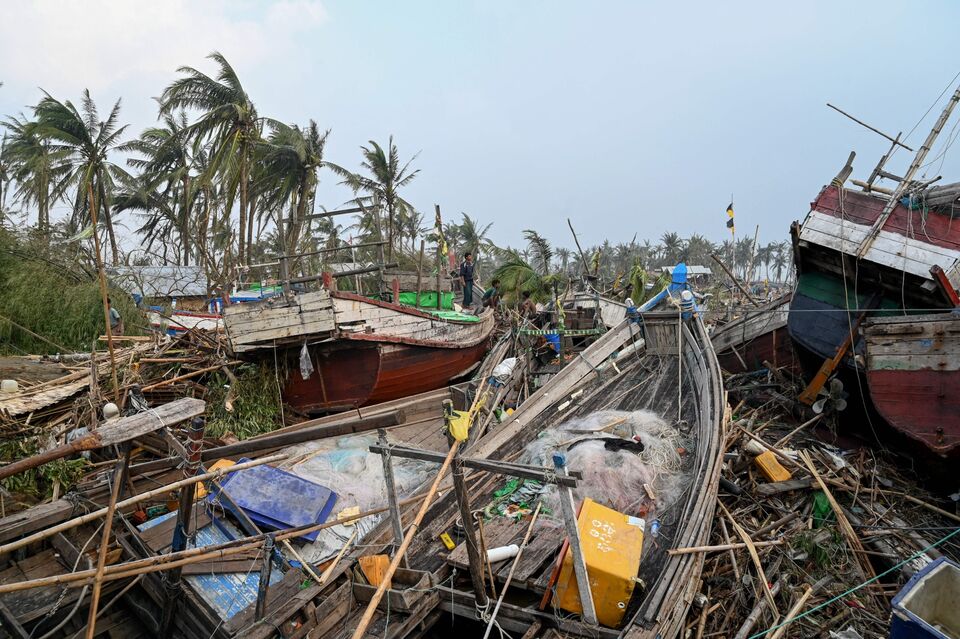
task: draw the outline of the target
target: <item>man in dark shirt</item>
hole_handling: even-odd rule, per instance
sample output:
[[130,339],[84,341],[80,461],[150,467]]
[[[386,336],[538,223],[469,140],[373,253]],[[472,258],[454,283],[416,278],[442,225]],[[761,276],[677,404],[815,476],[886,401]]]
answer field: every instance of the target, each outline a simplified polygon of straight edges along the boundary
[[491,281],[492,286],[484,292],[482,299],[482,303],[484,307],[497,308],[499,305],[501,295],[500,290],[501,283],[499,279],[495,279]]
[[473,301],[474,272],[475,266],[473,259],[472,253],[468,252],[465,255],[464,260],[461,264],[459,274],[461,283],[463,287],[463,307],[472,307]]

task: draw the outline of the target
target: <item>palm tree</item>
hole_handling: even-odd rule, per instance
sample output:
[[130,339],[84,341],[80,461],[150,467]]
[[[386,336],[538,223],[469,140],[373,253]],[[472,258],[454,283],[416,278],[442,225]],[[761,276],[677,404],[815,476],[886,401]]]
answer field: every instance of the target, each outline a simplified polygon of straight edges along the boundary
[[474,262],[479,266],[481,259],[481,249],[486,250],[491,244],[488,234],[493,225],[492,222],[485,225],[481,225],[467,214],[462,212],[462,223],[458,225],[460,244],[463,248],[463,253],[470,252],[474,254]]
[[662,260],[670,265],[676,264],[680,259],[684,246],[684,241],[676,232],[665,232],[661,238],[662,252]]
[[[3,157],[0,161],[0,190],[4,187],[3,182],[15,181],[17,186],[14,196],[25,205],[36,205],[38,212],[38,228],[43,236],[48,235],[50,227],[50,208],[63,194],[63,180],[69,169],[65,162],[66,154],[62,152],[53,152],[49,142],[41,133],[37,122],[21,118],[10,118],[3,124],[10,132],[10,137],[4,139]],[[0,210],[4,207],[6,195],[5,190],[0,198]]]
[[62,156],[69,169],[63,185],[77,188],[73,208],[73,225],[83,227],[91,217],[92,206],[96,205],[101,213],[111,246],[113,264],[117,264],[119,253],[111,211],[115,182],[129,178],[125,171],[107,158],[118,145],[127,125],[119,126],[120,99],[116,102],[105,120],[101,120],[89,90],[85,90],[80,110],[69,101],[60,102],[47,93],[34,108],[39,134],[50,142],[50,151],[56,156]]
[[128,159],[128,164],[141,172],[133,190],[118,198],[117,210],[135,208],[147,211],[147,220],[139,232],[146,233],[149,240],[162,239],[169,226],[179,235],[181,251],[180,264],[189,265],[191,252],[191,231],[190,226],[193,203],[196,198],[197,191],[192,182],[193,156],[194,146],[191,141],[186,112],[181,110],[177,115],[166,113],[162,115],[163,126],[146,129],[139,138],[121,146],[121,150],[136,153],[141,156]]
[[237,259],[242,265],[245,255],[245,237],[252,241],[252,222],[247,222],[253,211],[248,210],[251,165],[255,147],[260,139],[262,121],[234,69],[222,54],[215,52],[207,56],[217,64],[217,75],[213,78],[191,67],[179,67],[178,72],[185,75],[166,87],[160,99],[161,113],[169,113],[182,109],[200,110],[199,119],[189,128],[194,139],[210,142],[209,173],[218,175],[227,187],[226,215],[230,216],[235,198],[239,192],[239,226]]
[[557,257],[560,261],[560,268],[562,273],[568,274],[569,261],[573,254],[571,250],[565,247],[561,247],[556,249],[556,253]]
[[527,250],[520,252],[509,249],[504,251],[505,262],[496,271],[492,277],[500,280],[506,299],[511,302],[516,301],[523,290],[529,292],[534,300],[544,302],[553,297],[555,290],[564,280],[564,275],[551,272],[553,250],[548,240],[533,230],[524,230],[524,236],[528,243]]
[[[281,250],[285,253],[296,250],[304,224],[315,200],[316,188],[319,181],[318,172],[324,165],[323,154],[329,130],[322,133],[315,121],[311,120],[303,130],[297,125],[290,126],[279,123],[271,123],[271,133],[266,143],[259,144],[258,151],[261,162],[261,169],[256,186],[257,192],[262,194],[265,209],[276,208],[279,212],[277,219]],[[282,210],[289,206],[289,218],[284,223]]]
[[784,269],[786,269],[790,262],[789,245],[785,242],[781,242],[774,244],[772,263],[775,273],[775,277],[778,282],[783,281],[782,276]]
[[386,151],[374,141],[370,139],[369,146],[361,146],[362,157],[361,168],[365,170],[367,175],[352,172],[338,165],[328,163],[329,167],[344,178],[341,183],[350,187],[355,194],[364,194],[368,201],[378,203],[386,208],[388,217],[387,260],[393,259],[394,235],[397,217],[409,214],[415,208],[399,195],[399,191],[413,180],[419,172],[419,169],[411,170],[411,164],[416,158],[418,153],[401,166],[398,149],[390,135]]

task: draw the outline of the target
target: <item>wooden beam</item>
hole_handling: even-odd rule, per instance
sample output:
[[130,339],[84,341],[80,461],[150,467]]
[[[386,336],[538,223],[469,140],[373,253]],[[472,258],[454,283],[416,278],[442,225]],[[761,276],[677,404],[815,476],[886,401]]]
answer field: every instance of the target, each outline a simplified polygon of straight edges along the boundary
[[129,441],[146,434],[200,415],[205,411],[205,401],[192,398],[182,398],[142,413],[105,422],[88,435],[77,439],[70,443],[55,447],[39,454],[16,461],[0,468],[0,480],[82,451],[92,450]]
[[360,419],[353,419],[340,424],[320,425],[305,429],[247,440],[238,443],[204,450],[201,456],[204,461],[213,460],[289,446],[295,444],[380,429],[397,425],[404,421],[405,415],[403,409]]
[[[151,498],[169,493],[182,487],[217,478],[230,473],[261,465],[286,459],[287,455],[280,454],[258,459],[184,479],[135,496],[117,503],[115,509],[120,509]],[[108,508],[104,507],[81,516],[74,518],[52,527],[41,530],[25,537],[0,546],[0,555],[29,545],[35,542],[100,518],[108,513]]]

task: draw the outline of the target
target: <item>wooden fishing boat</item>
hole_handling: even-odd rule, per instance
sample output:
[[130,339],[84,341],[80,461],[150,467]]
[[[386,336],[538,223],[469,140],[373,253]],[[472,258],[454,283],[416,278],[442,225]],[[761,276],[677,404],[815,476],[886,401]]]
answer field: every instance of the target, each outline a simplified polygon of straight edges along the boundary
[[233,351],[245,356],[272,358],[276,349],[280,361],[287,363],[288,374],[283,393],[286,403],[304,413],[343,410],[394,399],[439,388],[472,371],[487,351],[495,320],[490,309],[477,316],[453,311],[437,311],[376,300],[351,293],[321,290],[302,294],[272,298],[263,302],[232,306],[224,312],[224,321]]
[[[720,472],[725,410],[720,369],[703,323],[695,317],[679,322],[676,312],[647,312],[642,319],[625,320],[606,333],[519,407],[507,420],[469,449],[469,457],[493,462],[514,459],[530,444],[558,425],[606,410],[631,411],[649,409],[667,421],[683,425],[687,447],[683,462],[684,484],[683,495],[666,516],[658,514],[662,527],[654,543],[645,544],[638,577],[647,586],[627,604],[621,629],[590,625],[570,615],[524,603],[549,591],[554,558],[562,551],[564,533],[554,525],[536,529],[510,589],[522,590],[515,603],[505,602],[496,621],[506,631],[520,635],[537,625],[542,629],[553,628],[567,636],[667,638],[679,636],[702,568],[703,554],[668,554],[669,548],[702,545],[709,536]],[[449,587],[437,585],[422,607],[405,614],[392,612],[390,623],[406,627],[450,613],[477,620],[478,595],[451,578],[454,569],[463,569],[463,543],[451,552],[443,548],[439,536],[453,529],[460,513],[454,491],[449,491],[429,511],[407,554],[411,570],[429,573],[433,584],[452,583]],[[472,508],[483,509],[507,478],[493,474],[480,476],[468,475]],[[498,526],[496,521],[487,523],[491,544],[519,543],[526,525]],[[363,541],[374,552],[394,539],[390,526],[385,521]],[[348,615],[338,636],[350,637],[361,610]],[[510,566],[494,565],[494,578],[502,582]],[[382,622],[386,611],[375,615],[374,624]]]
[[787,328],[789,311],[792,295],[788,294],[759,307],[746,309],[741,317],[719,327],[712,333],[712,340],[721,368],[732,373],[740,373],[756,370],[764,366],[764,362],[768,362],[775,367],[786,367],[793,370],[797,364],[791,340]]
[[[846,410],[859,413],[851,422],[886,424],[937,454],[957,449],[931,435],[943,423],[950,423],[953,409],[941,401],[931,402],[908,419],[901,412],[900,390],[913,387],[919,374],[914,363],[899,371],[886,363],[882,369],[869,370],[870,347],[865,343],[863,325],[876,322],[877,338],[885,329],[908,335],[915,316],[949,311],[960,304],[960,225],[954,224],[953,212],[960,196],[960,183],[937,185],[915,179],[930,148],[960,97],[958,89],[902,178],[883,170],[890,153],[883,157],[866,182],[853,180],[854,189],[845,185],[853,170],[854,153],[831,183],[821,189],[803,223],[794,223],[791,229],[798,278],[789,313],[788,330],[807,378],[822,383],[826,375],[836,375],[849,397]],[[901,353],[922,362],[930,348],[925,339],[908,339]],[[891,190],[873,184],[881,177],[893,180],[897,186]],[[874,361],[884,361],[884,357],[874,352]]]
[[960,447],[960,363],[960,314],[949,313],[923,316],[893,317],[873,320],[865,325],[864,332],[866,347],[866,377],[873,403],[879,413],[887,422],[939,455],[950,455]]

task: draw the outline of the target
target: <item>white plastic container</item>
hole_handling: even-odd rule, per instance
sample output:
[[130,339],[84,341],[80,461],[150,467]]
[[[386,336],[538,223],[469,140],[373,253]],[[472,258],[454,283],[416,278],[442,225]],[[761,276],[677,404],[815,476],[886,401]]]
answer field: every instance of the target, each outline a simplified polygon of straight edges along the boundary
[[0,384],[0,392],[7,393],[16,393],[18,390],[18,381],[11,379],[4,379]]
[[519,546],[515,544],[495,548],[487,550],[487,558],[490,563],[495,563],[515,557],[519,552]]

